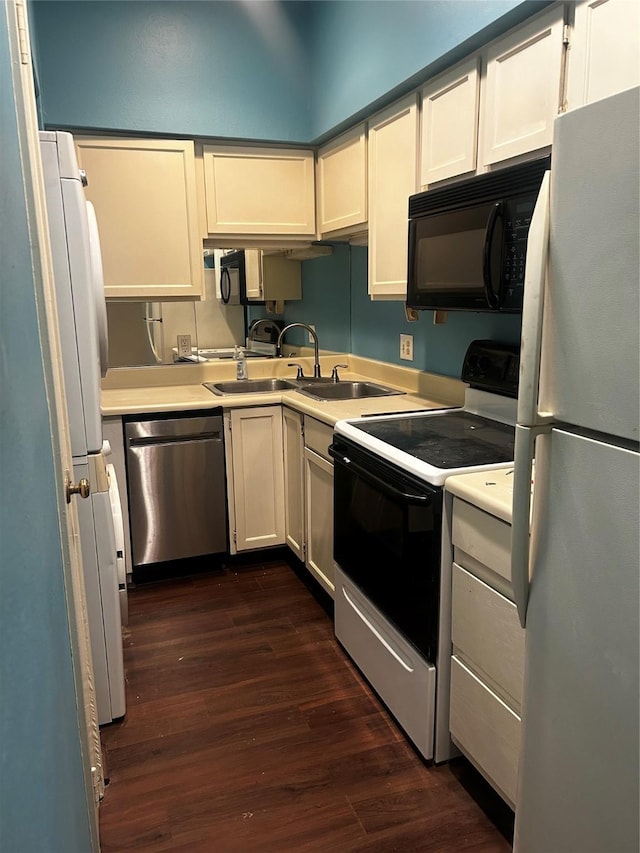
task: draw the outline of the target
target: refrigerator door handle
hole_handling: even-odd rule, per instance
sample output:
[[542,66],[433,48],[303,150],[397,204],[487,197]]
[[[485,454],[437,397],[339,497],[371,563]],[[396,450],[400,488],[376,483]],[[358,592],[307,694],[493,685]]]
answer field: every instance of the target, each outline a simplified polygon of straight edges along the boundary
[[523,306],[519,386],[517,410],[517,423],[529,426],[533,426],[547,422],[552,416],[538,411],[538,397],[542,340],[542,326],[549,239],[550,187],[550,174],[548,170],[543,178],[534,210],[528,235],[524,288],[524,301]]
[[515,459],[513,489],[513,512],[511,536],[511,579],[514,597],[521,626],[525,629],[530,582],[531,545],[530,541],[531,495],[532,474],[535,443],[537,436],[551,431],[551,425],[543,425],[536,427],[515,426]]

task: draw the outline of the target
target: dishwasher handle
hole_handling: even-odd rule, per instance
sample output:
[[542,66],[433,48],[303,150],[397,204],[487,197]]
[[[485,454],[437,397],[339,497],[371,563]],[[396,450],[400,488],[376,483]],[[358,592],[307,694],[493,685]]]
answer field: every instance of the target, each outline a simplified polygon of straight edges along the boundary
[[144,436],[137,438],[129,438],[128,443],[128,447],[160,446],[167,445],[172,445],[182,443],[194,443],[206,441],[222,441],[222,432],[214,432],[195,434],[188,434],[177,436]]
[[221,415],[212,415],[206,412],[201,416],[197,416],[162,418],[128,421],[125,425],[125,437],[129,445],[144,443],[164,443],[187,440],[191,441],[208,437],[218,438],[223,434],[223,419]]

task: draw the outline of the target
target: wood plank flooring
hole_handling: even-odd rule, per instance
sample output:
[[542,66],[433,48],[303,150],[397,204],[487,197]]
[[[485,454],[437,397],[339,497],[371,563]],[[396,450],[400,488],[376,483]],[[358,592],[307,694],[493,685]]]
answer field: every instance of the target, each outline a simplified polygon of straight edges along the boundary
[[295,571],[282,560],[223,568],[206,574],[139,586],[129,596],[130,623],[124,637],[128,708],[126,718],[101,730],[110,781],[99,813],[102,853],[121,851],[205,853],[312,851],[388,852],[510,851],[510,812],[464,759],[439,767],[427,766],[416,754],[335,640],[330,616]]

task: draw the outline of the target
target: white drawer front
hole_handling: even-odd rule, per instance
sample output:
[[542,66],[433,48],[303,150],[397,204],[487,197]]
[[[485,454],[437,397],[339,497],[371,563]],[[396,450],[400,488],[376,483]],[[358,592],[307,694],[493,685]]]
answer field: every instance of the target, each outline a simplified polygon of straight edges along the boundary
[[454,498],[453,511],[452,540],[454,545],[509,581],[511,580],[510,570],[511,550],[511,525],[458,498]]
[[411,644],[384,619],[358,588],[353,585],[336,564],[335,571],[335,635],[421,753],[427,759],[433,758],[436,667],[424,661]]
[[312,417],[304,416],[304,439],[305,445],[329,461],[332,461],[328,453],[328,448],[331,444],[333,439],[333,431],[332,427]]
[[450,731],[456,742],[474,761],[501,794],[513,807],[516,801],[521,722],[519,717],[503,702],[454,655],[451,670]]
[[524,643],[525,631],[520,626],[515,605],[482,581],[454,563],[452,579],[452,642],[468,662],[491,678],[512,700],[516,711],[521,706],[524,659]]

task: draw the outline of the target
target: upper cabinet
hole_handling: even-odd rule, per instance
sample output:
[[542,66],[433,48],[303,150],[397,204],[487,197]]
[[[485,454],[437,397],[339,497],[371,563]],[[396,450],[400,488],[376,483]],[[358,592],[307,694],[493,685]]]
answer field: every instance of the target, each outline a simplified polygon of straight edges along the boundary
[[246,294],[248,301],[273,301],[298,300],[302,299],[301,266],[299,261],[276,255],[270,255],[259,249],[245,249],[245,260]]
[[553,124],[560,107],[565,52],[563,7],[560,5],[537,17],[490,45],[486,50],[486,80],[481,90],[480,134],[481,144],[480,165],[487,166],[552,144]]
[[180,140],[105,139],[75,137],[79,163],[86,172],[88,180],[86,195],[95,207],[100,234],[106,296],[156,301],[177,297],[199,299],[203,291],[203,270],[202,247],[199,231],[193,142]]
[[265,238],[315,239],[314,153],[310,150],[220,145],[204,145],[203,151],[207,231],[210,238],[219,238],[229,246],[237,245],[237,237]]
[[570,49],[567,82],[567,109],[573,109],[640,84],[640,3],[633,0],[587,0],[575,4],[575,17]]
[[337,236],[364,230],[367,222],[367,145],[365,124],[361,124],[319,149],[317,161],[317,189],[318,229],[321,237]]
[[480,73],[480,57],[474,56],[447,73],[431,81],[422,89],[420,186],[424,188],[437,181],[475,171],[477,162],[477,131]]
[[372,299],[404,299],[406,294],[408,256],[407,248],[408,197],[417,190],[418,133],[418,95],[415,93],[371,118],[368,128],[368,147],[369,264],[368,269],[369,294]]

